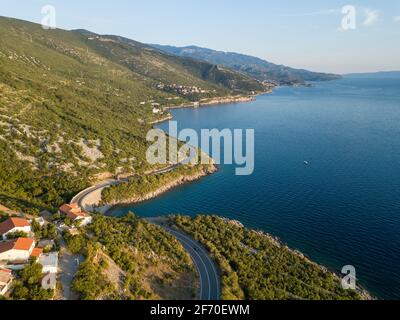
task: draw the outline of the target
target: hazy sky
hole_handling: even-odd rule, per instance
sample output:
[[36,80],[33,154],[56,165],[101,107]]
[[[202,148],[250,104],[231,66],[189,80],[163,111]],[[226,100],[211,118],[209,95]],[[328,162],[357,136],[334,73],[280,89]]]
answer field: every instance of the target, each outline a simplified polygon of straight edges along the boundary
[[[42,20],[41,10],[42,6],[49,4],[56,8],[58,27],[66,29],[84,28],[99,33],[120,35],[143,42],[176,45],[197,45],[225,51],[231,51],[254,55],[276,63],[314,70],[341,73],[386,70],[400,70],[400,0],[379,0],[347,1],[331,0],[327,1],[309,0],[166,0],[115,0],[111,1],[55,0],[26,0],[22,1],[10,0],[0,0],[0,15],[38,22]],[[352,5],[356,7],[357,18],[356,29],[345,31],[341,30],[341,22],[344,16],[341,11],[344,5]]]

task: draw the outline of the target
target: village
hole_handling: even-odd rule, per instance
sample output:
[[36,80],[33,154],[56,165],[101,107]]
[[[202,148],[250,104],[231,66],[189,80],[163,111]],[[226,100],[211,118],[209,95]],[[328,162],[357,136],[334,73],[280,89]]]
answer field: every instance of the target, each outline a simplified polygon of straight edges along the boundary
[[[60,270],[59,263],[60,255],[66,250],[63,238],[66,233],[73,235],[79,234],[79,228],[86,226],[92,222],[92,218],[89,213],[85,212],[76,204],[65,204],[59,208],[57,213],[53,215],[46,211],[42,212],[39,217],[14,211],[0,205],[0,297],[9,298],[17,282],[21,287],[20,275],[30,267],[40,265],[42,274],[41,279],[41,287],[49,292],[54,296],[56,291],[59,287],[59,280],[62,270]],[[79,265],[79,259],[75,261]]]
[[207,94],[211,92],[215,93],[217,91],[215,90],[212,91],[204,89],[200,87],[195,86],[191,86],[174,84],[169,85],[161,83],[157,85],[157,89],[169,92],[177,93],[177,94],[185,96],[195,94]]

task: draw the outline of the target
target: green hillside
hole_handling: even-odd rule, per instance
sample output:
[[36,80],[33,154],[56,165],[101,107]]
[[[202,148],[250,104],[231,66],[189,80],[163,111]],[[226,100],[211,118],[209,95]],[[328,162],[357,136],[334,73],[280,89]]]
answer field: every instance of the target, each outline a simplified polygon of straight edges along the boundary
[[220,266],[222,281],[222,299],[269,300],[359,300],[370,299],[366,292],[351,290],[344,290],[338,277],[324,268],[312,262],[300,253],[290,249],[271,236],[245,228],[239,222],[227,220],[216,216],[198,216],[194,218],[182,216],[171,217],[171,221],[204,245],[211,253]]
[[153,113],[154,103],[163,107],[204,99],[263,91],[261,83],[235,72],[203,62],[197,62],[191,59],[171,56],[134,41],[114,36],[101,36],[85,31],[43,30],[40,25],[14,19],[0,17],[0,202],[12,207],[41,209],[54,208],[90,183],[90,179],[99,174],[104,175],[142,173],[151,169],[145,160],[146,143],[145,136],[152,122],[168,116],[168,112]]
[[239,72],[259,81],[271,81],[280,85],[303,85],[309,81],[325,81],[339,79],[340,76],[332,74],[312,72],[312,71],[291,68],[283,65],[278,65],[252,56],[231,52],[223,52],[195,46],[182,47],[178,47],[159,45],[152,45],[153,47],[168,53],[181,57],[190,57],[197,60],[204,61],[218,65],[224,66],[231,69]]

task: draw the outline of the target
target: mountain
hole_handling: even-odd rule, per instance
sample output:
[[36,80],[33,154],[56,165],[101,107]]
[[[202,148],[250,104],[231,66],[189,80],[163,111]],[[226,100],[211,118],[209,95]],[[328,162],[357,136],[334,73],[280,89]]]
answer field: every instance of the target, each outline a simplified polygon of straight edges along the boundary
[[231,52],[225,52],[208,49],[195,46],[179,47],[160,45],[151,45],[158,49],[180,57],[189,57],[194,59],[208,62],[214,64],[224,66],[236,71],[240,72],[260,81],[274,81],[281,85],[286,85],[303,84],[308,81],[323,81],[339,79],[340,75],[322,73],[318,73],[300,69],[296,69],[281,65],[277,65],[255,57]]
[[[0,18],[0,203],[13,207],[55,208],[87,185],[92,177],[146,172],[153,169],[145,159],[147,147],[146,135],[153,122],[169,117],[168,111],[163,112],[162,107],[180,105],[190,102],[234,95],[247,95],[266,90],[261,82],[237,72],[205,62],[170,55],[139,42],[116,36],[99,35],[85,30],[45,30],[38,24],[4,17]],[[156,113],[153,109],[155,104],[160,106]]]
[[347,74],[344,76],[347,78],[375,78],[384,79],[382,78],[389,79],[396,79],[400,78],[400,71],[384,71],[382,72],[363,73],[359,73]]

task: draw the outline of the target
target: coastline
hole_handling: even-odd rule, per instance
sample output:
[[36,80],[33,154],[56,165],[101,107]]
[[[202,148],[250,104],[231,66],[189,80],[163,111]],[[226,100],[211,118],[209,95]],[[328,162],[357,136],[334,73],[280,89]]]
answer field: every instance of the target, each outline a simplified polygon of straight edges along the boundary
[[[282,250],[286,250],[287,251],[309,263],[319,268],[325,272],[331,274],[340,282],[342,278],[341,278],[340,274],[314,261],[309,257],[300,251],[296,249],[291,248],[278,237],[266,232],[261,230],[251,229],[247,228],[244,224],[237,220],[230,219],[222,217],[221,218],[225,223],[233,225],[239,228],[243,228],[255,233],[256,234],[261,237],[264,237],[270,241],[273,245]],[[368,290],[361,286],[357,284],[356,290],[365,300],[369,301],[378,300],[370,294]]]
[[[206,176],[214,173],[218,171],[218,167],[214,165],[214,170],[207,170],[201,173],[188,176],[184,176],[177,178],[153,192],[149,193],[144,196],[131,198],[119,201],[115,201],[106,206],[107,209],[103,212],[106,215],[112,215],[111,213],[119,208],[126,206],[138,204],[150,200],[154,199],[161,195],[170,191],[177,187],[197,181]],[[341,279],[340,274],[324,266],[313,261],[307,256],[298,250],[289,247],[277,237],[261,231],[253,230],[255,232],[267,237],[282,249],[288,250],[298,256],[303,258],[309,262],[332,274],[340,280]],[[377,300],[368,291],[361,286],[357,286],[357,291],[367,300]],[[171,114],[167,119],[161,119],[153,124],[161,123],[174,118]],[[217,100],[220,101],[208,105],[217,105],[233,103],[232,101],[228,102],[220,102],[223,100]],[[229,220],[227,218],[227,222],[240,224],[243,228],[244,226],[239,221]],[[192,108],[195,106],[185,106],[175,107],[171,109]],[[248,101],[246,102],[255,101],[254,96],[251,100],[249,96],[247,99],[239,102]],[[202,106],[206,106],[209,104],[204,104]]]
[[218,166],[213,163],[204,169],[200,172],[192,175],[183,175],[171,181],[162,187],[156,190],[145,195],[121,200],[112,201],[111,203],[107,203],[103,208],[106,209],[101,211],[103,214],[108,215],[115,210],[120,207],[134,205],[150,200],[154,199],[161,195],[166,193],[176,188],[199,180],[202,178],[217,172],[219,170]]
[[[142,197],[138,197],[112,202],[96,208],[100,212],[107,215],[118,207],[138,204],[150,200],[154,199],[163,194],[173,189],[199,180],[204,177],[212,174],[220,170],[211,158],[211,169],[202,172],[202,173],[191,176],[183,176],[172,181],[161,188]],[[221,105],[255,101],[257,96],[273,93],[273,89],[253,95],[247,96],[239,95],[241,96],[228,96],[205,100],[182,105],[165,107],[165,110],[169,110],[189,108],[196,108],[210,106],[217,106]],[[152,125],[159,124],[173,119],[173,117],[170,113],[168,116],[150,123]],[[99,183],[103,183],[105,181],[99,181]]]
[[203,99],[199,101],[188,103],[183,104],[175,106],[169,106],[165,107],[165,110],[170,110],[188,108],[196,108],[210,106],[215,106],[227,104],[241,103],[246,102],[250,102],[255,101],[257,96],[267,94],[271,94],[273,91],[273,89],[266,91],[262,92],[251,95],[247,95],[227,96],[208,99]]

